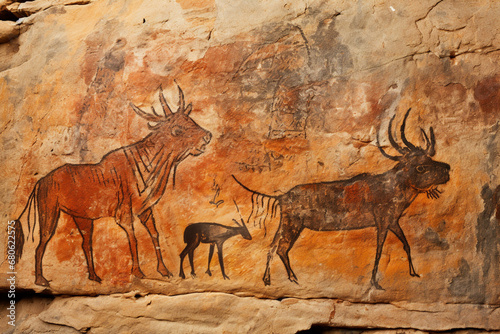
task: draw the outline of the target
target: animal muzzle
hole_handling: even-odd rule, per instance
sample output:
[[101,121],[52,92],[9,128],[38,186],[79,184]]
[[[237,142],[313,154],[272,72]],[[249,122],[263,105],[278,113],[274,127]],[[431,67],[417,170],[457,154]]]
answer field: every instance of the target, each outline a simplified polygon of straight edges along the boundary
[[210,132],[206,131],[206,135],[203,138],[203,139],[205,143],[205,145],[209,143],[210,143],[212,136],[212,134]]
[[450,179],[450,175],[449,173],[451,168],[449,164],[445,163],[439,162],[438,166],[440,167],[441,174],[442,178],[440,183],[443,184],[449,181]]
[[196,149],[196,153],[195,151],[194,155],[198,155],[204,153],[206,149],[206,146],[210,143],[212,136],[212,134],[208,131],[204,131],[206,132],[205,134],[200,141],[200,143],[198,147]]

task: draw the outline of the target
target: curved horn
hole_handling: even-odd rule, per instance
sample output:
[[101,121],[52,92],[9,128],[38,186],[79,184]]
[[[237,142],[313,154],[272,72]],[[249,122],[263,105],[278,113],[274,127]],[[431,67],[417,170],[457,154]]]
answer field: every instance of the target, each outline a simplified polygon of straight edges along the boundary
[[245,223],[244,220],[242,216],[238,206],[235,200],[233,198],[233,201],[240,216],[241,222],[242,220],[243,225],[241,225],[242,227]]
[[179,94],[179,103],[178,112],[184,113],[185,109],[185,105],[184,96],[183,92],[179,85],[176,86],[178,86]]
[[159,117],[154,115],[149,114],[145,112],[136,106],[132,103],[130,103],[130,105],[135,112],[141,117],[151,122],[158,122],[162,120],[163,119]]
[[384,157],[388,158],[394,161],[399,161],[400,159],[400,157],[396,156],[394,156],[387,154],[384,150],[380,145],[379,140],[379,136],[377,132],[377,146],[379,150],[380,150]]
[[410,142],[406,139],[405,133],[406,121],[410,111],[411,111],[411,108],[409,108],[405,115],[400,129],[401,131],[401,138],[403,142],[410,150],[411,151],[416,150],[416,147]]
[[426,154],[430,156],[434,156],[436,152],[435,151],[435,139],[434,132],[432,127],[430,127],[430,147],[426,150]]
[[173,114],[172,110],[170,108],[167,103],[165,98],[163,94],[162,87],[160,84],[159,89],[159,96],[160,102],[162,106],[165,117],[168,117],[167,113],[167,109],[170,114]]
[[161,118],[162,116],[157,113],[153,106],[151,106],[151,109],[154,115]]
[[156,130],[160,127],[161,123],[151,124],[153,123],[148,122],[148,126],[149,130],[153,130],[152,131]]
[[392,134],[392,124],[394,119],[396,115],[394,115],[391,119],[389,123],[388,132],[388,137],[391,144],[400,154],[405,154],[406,152],[404,149],[399,146],[395,140]]

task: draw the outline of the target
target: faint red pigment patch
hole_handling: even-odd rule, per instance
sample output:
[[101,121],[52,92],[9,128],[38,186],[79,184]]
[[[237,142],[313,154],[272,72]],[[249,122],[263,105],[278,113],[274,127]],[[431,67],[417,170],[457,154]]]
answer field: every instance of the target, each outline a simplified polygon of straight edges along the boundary
[[359,207],[359,203],[363,203],[367,201],[372,201],[371,195],[370,197],[371,192],[367,184],[361,182],[357,182],[352,184],[345,187],[344,190],[344,200],[345,204],[353,204]]
[[485,114],[494,116],[498,115],[500,103],[500,81],[498,76],[487,78],[482,80],[477,83],[474,89],[474,98],[479,102],[481,109]]
[[68,218],[64,219],[62,217],[59,221],[59,225],[57,229],[57,232],[53,239],[53,246],[55,250],[54,254],[56,255],[57,259],[60,263],[62,262],[71,260],[75,256],[75,252],[80,251],[83,258],[83,252],[81,248],[82,238],[72,218]]
[[282,154],[299,154],[309,150],[309,143],[307,139],[301,138],[295,137],[297,138],[288,138],[284,138],[269,140],[265,141],[263,144],[265,148]]
[[187,72],[192,72],[203,73],[204,77],[214,76],[212,75],[220,76],[221,74],[235,72],[239,67],[243,59],[245,59],[245,54],[249,52],[246,43],[242,42],[235,42],[237,43],[228,44],[216,47],[209,48],[202,59],[192,62],[186,61],[182,66],[182,71]]

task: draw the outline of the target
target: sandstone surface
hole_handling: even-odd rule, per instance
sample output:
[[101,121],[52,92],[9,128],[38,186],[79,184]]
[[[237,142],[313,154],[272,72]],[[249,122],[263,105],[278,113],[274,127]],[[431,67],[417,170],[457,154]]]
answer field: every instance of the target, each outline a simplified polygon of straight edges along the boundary
[[[500,2],[435,0],[419,1],[251,1],[191,0],[19,1],[0,1],[0,159],[2,224],[0,249],[9,249],[9,222],[20,218],[24,234],[23,255],[15,265],[16,289],[30,296],[17,303],[29,313],[15,331],[106,331],[135,326],[132,332],[171,330],[173,325],[188,333],[201,325],[206,332],[230,331],[245,322],[240,332],[296,332],[316,325],[347,328],[410,329],[417,331],[439,331],[465,329],[500,330],[498,311],[500,303],[500,66]],[[200,222],[239,227],[233,220],[245,222],[252,240],[237,235],[226,238],[222,269],[215,246],[209,276],[206,272],[210,246],[202,242],[193,253],[194,278],[187,254],[183,264],[186,278],[180,278],[180,254],[186,247],[185,227]],[[412,153],[443,163],[437,168],[430,160],[398,170],[398,177],[376,184],[377,176],[400,166]],[[194,123],[175,124],[163,134],[145,138],[167,123],[159,87],[172,111]],[[8,292],[10,265],[7,255],[0,266],[0,287]],[[316,189],[327,182],[347,179],[336,192]],[[210,320],[217,312],[234,312],[218,322]],[[30,295],[39,293],[58,296],[40,301]],[[108,329],[98,323],[118,313]],[[35,258],[42,237],[50,239]],[[287,273],[286,248],[294,275]],[[53,172],[64,164],[73,164],[65,172]],[[52,224],[42,220],[54,209]],[[417,178],[431,182],[415,187]],[[39,305],[29,311],[30,297]],[[382,245],[380,259],[376,260],[377,245]],[[300,192],[289,191],[307,183]],[[287,230],[286,220],[297,224]],[[255,312],[261,317],[248,319]]]

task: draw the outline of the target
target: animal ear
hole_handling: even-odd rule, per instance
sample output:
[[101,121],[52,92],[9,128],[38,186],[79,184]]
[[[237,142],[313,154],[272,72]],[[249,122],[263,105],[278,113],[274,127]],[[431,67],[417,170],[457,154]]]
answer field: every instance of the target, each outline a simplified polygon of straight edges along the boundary
[[172,136],[176,137],[180,136],[184,133],[184,129],[180,126],[178,125],[174,125],[172,128],[171,132]]
[[233,219],[232,220],[239,226],[241,226],[237,220]]
[[181,112],[187,116],[189,116],[190,112],[191,114],[192,108],[192,103],[187,104],[189,105]]

